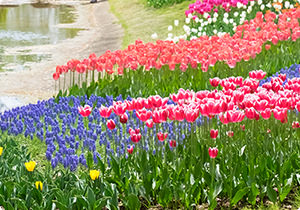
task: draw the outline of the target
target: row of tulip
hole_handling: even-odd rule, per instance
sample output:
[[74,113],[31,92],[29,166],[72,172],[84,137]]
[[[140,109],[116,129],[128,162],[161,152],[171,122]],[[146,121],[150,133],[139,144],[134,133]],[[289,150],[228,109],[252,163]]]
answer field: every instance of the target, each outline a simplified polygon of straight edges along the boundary
[[[245,119],[269,119],[273,113],[275,119],[286,122],[288,110],[300,109],[299,95],[300,91],[300,80],[296,78],[287,79],[287,74],[281,74],[267,81],[261,81],[261,88],[258,82],[265,77],[266,73],[260,70],[249,72],[250,78],[232,77],[223,79],[215,78],[210,79],[210,84],[214,87],[221,86],[223,90],[201,91],[196,92],[180,89],[178,93],[170,94],[170,97],[163,98],[157,95],[146,98],[142,98],[113,101],[112,97],[105,98],[93,96],[89,99],[85,97],[71,97],[61,98],[58,105],[52,100],[40,102],[36,105],[30,105],[7,112],[2,115],[0,126],[2,131],[16,136],[22,134],[29,136],[33,139],[35,135],[47,144],[46,156],[54,168],[60,163],[74,171],[79,164],[86,166],[85,150],[93,151],[95,163],[98,156],[107,158],[111,155],[126,156],[128,147],[131,152],[133,143],[139,143],[143,135],[143,148],[153,152],[160,143],[168,137],[171,148],[175,143],[171,140],[175,139],[182,143],[191,130],[203,124],[206,118],[211,119],[216,117],[224,124],[241,122]],[[299,75],[299,65],[292,65],[289,71]],[[97,148],[102,147],[100,154]],[[98,109],[92,109],[92,107],[101,107]],[[81,107],[82,102],[87,106]],[[80,149],[82,153],[77,156]],[[164,138],[159,137],[164,133]],[[136,129],[134,133],[130,131]]]
[[283,3],[270,1],[258,1],[252,1],[245,5],[240,4],[237,8],[233,8],[232,10],[222,9],[215,8],[215,9],[205,13],[193,15],[190,13],[186,20],[189,26],[184,26],[184,29],[187,39],[194,39],[203,35],[217,35],[221,36],[222,34],[229,33],[232,35],[234,34],[238,26],[242,24],[246,21],[250,21],[252,19],[256,16],[257,12],[262,12],[264,15],[272,11],[274,16],[282,15],[290,9],[295,8],[299,8],[299,3],[293,0],[287,1]]
[[[153,75],[159,77],[158,80],[164,81],[164,76],[170,77],[175,77],[182,76],[181,72],[187,71],[184,77],[193,78],[190,83],[180,87],[187,88],[199,86],[199,83],[193,81],[194,76],[204,80],[203,75],[208,76],[200,71],[194,71],[193,69],[201,68],[203,72],[208,71],[210,65],[212,70],[220,68],[228,69],[228,66],[240,74],[242,72],[239,62],[243,67],[254,66],[265,65],[264,68],[271,64],[274,57],[274,51],[279,59],[277,62],[282,62],[287,65],[291,65],[291,60],[297,58],[291,57],[284,57],[289,50],[293,52],[295,57],[299,52],[297,46],[300,35],[300,29],[298,19],[300,16],[300,9],[292,9],[282,15],[277,19],[275,14],[271,12],[265,15],[258,13],[254,19],[237,27],[236,33],[231,37],[227,34],[221,37],[215,36],[210,37],[204,36],[192,41],[186,41],[182,40],[176,44],[169,41],[157,41],[157,44],[149,43],[145,44],[139,41],[122,51],[111,52],[109,51],[99,57],[93,54],[89,58],[82,61],[74,60],[69,61],[67,65],[58,66],[53,76],[54,80],[63,80],[66,84],[66,74],[70,73],[70,86],[74,85],[78,82],[98,79],[99,83],[97,86],[99,91],[107,86],[107,82],[112,83],[117,86],[112,89],[125,90],[131,89],[126,87],[121,87],[125,80],[128,85],[134,89],[142,91],[147,91],[142,84],[138,85],[142,87],[135,87],[132,81],[136,82],[135,77],[140,78],[150,77],[145,81],[153,81]],[[169,85],[162,83],[160,89],[164,88]],[[180,71],[172,75],[168,70],[175,71]],[[285,39],[290,41],[284,41],[284,47],[280,44]],[[162,69],[159,71],[154,71],[149,69]],[[270,53],[265,52],[264,46]],[[219,71],[213,71],[214,73],[219,74]],[[252,60],[255,56],[260,58]],[[222,61],[228,65],[221,64]],[[108,78],[101,81],[103,77]],[[270,46],[271,41],[274,46]],[[78,74],[75,78],[76,71]],[[284,49],[279,51],[281,47]],[[247,71],[244,67],[243,71]],[[59,78],[63,75],[63,79]]]

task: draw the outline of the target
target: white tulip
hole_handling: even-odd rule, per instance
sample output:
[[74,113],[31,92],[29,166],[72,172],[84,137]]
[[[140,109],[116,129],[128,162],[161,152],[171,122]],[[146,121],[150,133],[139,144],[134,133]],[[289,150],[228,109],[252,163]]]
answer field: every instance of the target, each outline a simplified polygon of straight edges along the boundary
[[250,6],[254,6],[255,5],[255,1],[251,1],[250,4]]
[[241,9],[239,8],[243,7],[243,4],[239,2],[237,2],[237,8]]
[[198,37],[202,36],[202,33],[200,32],[199,31],[197,35]]
[[212,20],[214,23],[217,22],[217,18],[214,17]]
[[271,8],[272,6],[270,2],[266,5],[266,7]]
[[240,14],[238,12],[234,12],[234,17],[236,17]]
[[168,38],[172,38],[173,36],[173,34],[172,33],[168,33]]
[[198,30],[196,28],[192,28],[191,31],[191,32],[196,33],[198,33]]
[[232,19],[233,18],[229,19],[229,23],[231,23],[231,24],[235,21]]
[[214,34],[217,34],[217,30],[215,28],[213,31]]
[[224,18],[228,18],[229,14],[227,12],[225,13],[224,14]]
[[168,27],[168,31],[172,31],[173,29],[172,25],[169,25]]
[[218,13],[214,13],[213,17],[217,18],[218,17]]
[[262,4],[262,0],[258,0],[258,5],[261,5]]
[[174,20],[174,25],[177,26],[179,25],[179,20]]
[[158,37],[157,33],[155,33],[151,35],[152,40],[153,39],[157,39]]
[[265,7],[265,5],[263,3],[260,7],[260,11],[261,9],[263,11]]
[[208,23],[211,24],[212,22],[212,18],[208,18]]
[[284,5],[286,6],[284,7],[288,9],[290,5],[290,2],[288,1],[286,1]]
[[186,24],[189,24],[191,20],[190,18],[186,18],[185,20]]
[[208,13],[204,13],[203,16],[206,20],[207,19],[209,15]]

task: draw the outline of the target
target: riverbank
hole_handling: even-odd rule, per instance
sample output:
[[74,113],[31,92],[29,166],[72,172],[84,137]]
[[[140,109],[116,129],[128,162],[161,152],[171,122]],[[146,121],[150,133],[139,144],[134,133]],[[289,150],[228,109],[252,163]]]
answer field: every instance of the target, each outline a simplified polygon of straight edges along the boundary
[[[57,93],[54,90],[54,82],[52,75],[57,65],[66,64],[69,59],[82,59],[87,57],[92,53],[96,53],[97,57],[107,50],[114,51],[121,48],[123,33],[122,27],[117,23],[118,21],[114,15],[110,13],[110,7],[108,1],[104,1],[94,4],[90,4],[89,1],[55,1],[54,4],[72,4],[75,8],[77,18],[76,23],[64,25],[59,25],[56,27],[84,28],[75,38],[62,41],[57,44],[33,46],[27,48],[33,53],[51,54],[51,58],[49,60],[38,63],[30,64],[30,70],[7,72],[0,73],[0,96],[11,97],[17,98],[23,103],[34,103],[39,100],[48,99]],[[20,49],[12,49],[17,51]]]

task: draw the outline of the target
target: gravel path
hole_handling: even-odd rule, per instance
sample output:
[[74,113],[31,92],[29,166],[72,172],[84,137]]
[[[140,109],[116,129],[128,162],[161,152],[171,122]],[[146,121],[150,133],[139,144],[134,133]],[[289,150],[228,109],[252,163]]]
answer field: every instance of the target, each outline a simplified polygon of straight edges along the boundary
[[[14,72],[6,72],[0,73],[0,104],[8,101],[7,96],[19,100],[24,104],[29,103],[34,103],[40,100],[49,98],[56,94],[54,90],[54,81],[52,78],[52,74],[54,73],[56,66],[65,64],[71,59],[80,59],[87,58],[89,54],[94,53],[98,56],[108,50],[114,51],[120,49],[122,41],[123,31],[122,27],[117,23],[118,21],[114,15],[109,12],[110,7],[108,1],[103,1],[94,4],[90,4],[89,1],[79,1],[81,2],[70,1],[69,3],[73,4],[77,12],[78,16],[77,21],[72,24],[68,24],[68,27],[80,28],[84,28],[88,30],[80,31],[78,36],[72,39],[64,40],[63,42],[53,45],[46,45],[30,47],[29,49],[34,53],[40,52],[48,54],[52,54],[51,60],[33,64],[31,66],[31,70],[27,70]],[[65,3],[60,1],[57,3]]]

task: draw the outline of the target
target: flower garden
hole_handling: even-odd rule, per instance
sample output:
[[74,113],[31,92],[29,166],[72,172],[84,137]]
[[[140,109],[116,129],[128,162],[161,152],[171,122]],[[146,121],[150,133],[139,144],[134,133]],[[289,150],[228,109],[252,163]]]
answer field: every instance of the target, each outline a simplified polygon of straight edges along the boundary
[[88,58],[81,60],[71,60],[64,65],[58,65],[53,75],[57,95],[47,100],[6,111],[0,115],[0,164],[0,205],[7,209],[144,209],[154,207],[176,209],[180,208],[193,209],[203,205],[208,208],[239,208],[246,205],[256,208],[267,201],[280,205],[286,202],[288,197],[298,192],[300,183],[300,13],[299,1],[233,1],[221,0],[211,1],[197,1],[187,7],[184,35],[146,43],[138,40],[123,50],[108,51],[102,55],[91,54]]

